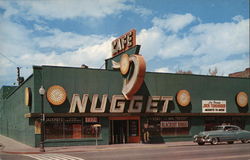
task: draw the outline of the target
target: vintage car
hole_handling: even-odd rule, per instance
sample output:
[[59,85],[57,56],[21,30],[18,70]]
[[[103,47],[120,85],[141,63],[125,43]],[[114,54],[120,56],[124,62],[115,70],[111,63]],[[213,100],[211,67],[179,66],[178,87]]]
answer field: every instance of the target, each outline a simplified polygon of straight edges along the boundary
[[239,127],[234,125],[221,125],[214,127],[211,131],[207,131],[201,132],[197,135],[194,136],[194,142],[200,144],[198,145],[203,145],[206,143],[210,143],[214,145],[219,143],[220,142],[226,142],[229,144],[233,144],[235,140],[236,141],[241,141],[242,143],[246,143],[250,141],[250,132],[245,130],[243,130]]

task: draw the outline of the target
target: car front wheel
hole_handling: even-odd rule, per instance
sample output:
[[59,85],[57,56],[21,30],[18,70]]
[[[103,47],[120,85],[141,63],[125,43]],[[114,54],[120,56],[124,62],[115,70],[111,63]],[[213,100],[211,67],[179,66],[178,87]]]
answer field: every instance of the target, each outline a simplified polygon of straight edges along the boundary
[[198,142],[199,145],[204,145],[206,143],[204,142]]
[[247,143],[247,140],[246,139],[242,139],[241,142],[243,143]]
[[212,138],[211,143],[213,145],[219,144],[218,143],[218,138]]
[[228,141],[227,143],[229,144],[233,144],[235,142],[233,141]]

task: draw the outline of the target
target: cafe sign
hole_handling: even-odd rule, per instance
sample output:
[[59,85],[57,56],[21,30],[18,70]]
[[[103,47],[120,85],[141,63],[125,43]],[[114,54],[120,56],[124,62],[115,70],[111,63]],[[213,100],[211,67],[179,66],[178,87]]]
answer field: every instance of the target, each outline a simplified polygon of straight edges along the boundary
[[202,100],[202,112],[205,113],[226,113],[226,101],[224,100]]
[[137,30],[133,29],[128,32],[124,34],[118,38],[112,41],[112,55],[113,57],[120,54],[120,53],[124,52],[129,49],[135,46],[136,44],[136,31]]

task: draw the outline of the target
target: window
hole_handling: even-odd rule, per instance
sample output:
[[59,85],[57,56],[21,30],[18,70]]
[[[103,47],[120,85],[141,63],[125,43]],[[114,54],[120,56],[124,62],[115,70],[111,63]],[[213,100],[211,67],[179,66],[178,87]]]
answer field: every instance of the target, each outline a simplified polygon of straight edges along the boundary
[[150,117],[148,121],[148,125],[149,131],[151,135],[172,136],[187,135],[189,135],[189,129],[190,129],[189,125],[189,121],[187,117]]
[[244,129],[245,123],[245,119],[242,117],[205,117],[205,131],[207,131],[212,130],[215,126],[222,125],[235,125],[243,129]]
[[99,127],[96,129],[93,125],[98,123],[99,121],[97,117],[89,118],[69,117],[71,118],[46,118],[45,129],[45,133],[46,139],[78,139],[85,138],[100,137],[101,128]]
[[129,136],[138,136],[138,120],[129,120]]
[[63,122],[63,118],[48,118],[47,120],[46,118],[45,129],[45,137],[46,135],[45,139],[60,139],[64,138]]
[[82,137],[85,138],[94,138],[97,137],[95,136],[100,137],[100,133],[101,129],[100,127],[95,128],[93,124],[86,124],[83,126],[82,133]]

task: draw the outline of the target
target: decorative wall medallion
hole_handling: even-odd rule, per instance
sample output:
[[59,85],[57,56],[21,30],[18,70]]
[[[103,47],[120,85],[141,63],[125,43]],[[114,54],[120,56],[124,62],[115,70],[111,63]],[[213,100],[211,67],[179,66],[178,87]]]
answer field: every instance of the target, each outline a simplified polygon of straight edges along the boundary
[[55,86],[52,86],[48,89],[47,94],[47,98],[50,103],[54,105],[60,105],[64,103],[66,99],[66,92],[64,88],[58,85],[53,85]]
[[190,93],[186,90],[180,90],[177,94],[177,102],[179,105],[184,107],[189,105],[191,100],[191,98]]
[[31,106],[31,89],[28,87],[26,87],[25,90],[25,105],[27,106]]
[[130,64],[129,58],[128,54],[124,54],[121,56],[120,65],[120,71],[122,75],[126,75],[128,73]]
[[236,97],[236,102],[239,107],[246,107],[248,103],[248,95],[244,92],[239,92]]

